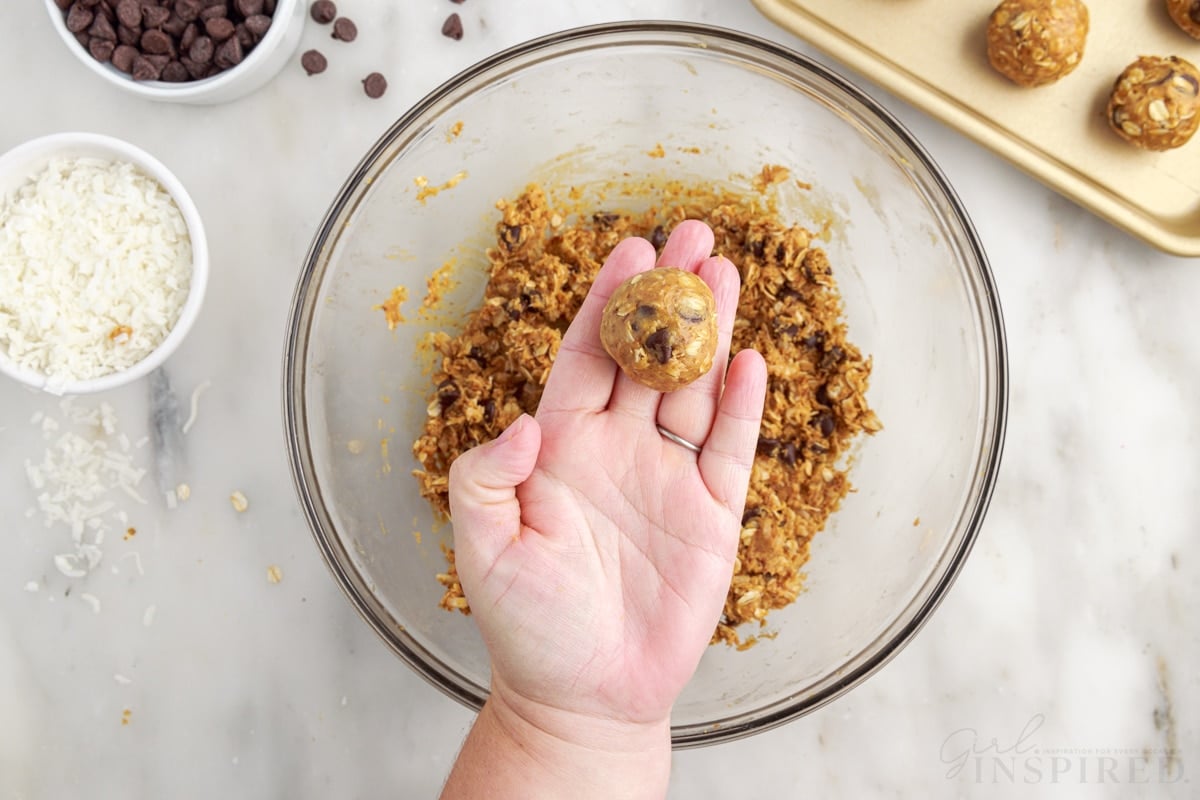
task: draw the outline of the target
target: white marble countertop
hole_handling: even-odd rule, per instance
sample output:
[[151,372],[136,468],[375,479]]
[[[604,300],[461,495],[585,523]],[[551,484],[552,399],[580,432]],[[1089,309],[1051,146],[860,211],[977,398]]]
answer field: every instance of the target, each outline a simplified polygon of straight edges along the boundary
[[[172,512],[156,501],[137,509],[137,537],[111,546],[102,568],[83,581],[60,576],[51,559],[69,543],[69,532],[25,517],[35,498],[23,466],[45,449],[35,412],[61,417],[58,401],[0,381],[0,528],[7,548],[0,562],[0,799],[85,797],[432,797],[441,784],[472,716],[405,668],[361,621],[331,580],[296,505],[281,434],[279,373],[285,321],[296,274],[315,227],[349,170],[388,124],[432,87],[483,56],[538,34],[617,18],[683,18],[746,30],[810,52],[741,0],[525,3],[341,0],[364,33],[322,80],[307,79],[295,63],[256,96],[215,109],[157,106],[126,97],[93,78],[61,48],[39,2],[8,3],[0,49],[0,151],[40,134],[79,128],[119,136],[147,148],[176,172],[191,191],[209,228],[214,270],[201,320],[167,368],[185,407],[194,387],[211,381],[187,440],[191,500]],[[1195,796],[1200,770],[1200,426],[1200,261],[1166,257],[1106,225],[968,141],[860,80],[915,132],[962,195],[991,258],[1007,319],[1012,391],[1006,455],[991,511],[974,552],[948,598],[914,642],[867,683],[817,713],[746,741],[675,755],[672,797],[1046,796],[1053,797]],[[78,405],[111,404],[131,441],[148,433],[145,382]],[[392,86],[382,101],[368,101],[353,77],[375,69],[387,72]],[[467,36],[455,43],[437,32],[450,10],[462,14]],[[237,515],[227,498],[234,487],[246,492],[251,508]],[[1017,771],[1010,778],[991,757],[999,749]],[[327,33],[309,29],[305,42],[326,41]],[[266,580],[271,565],[283,571],[281,583]]]

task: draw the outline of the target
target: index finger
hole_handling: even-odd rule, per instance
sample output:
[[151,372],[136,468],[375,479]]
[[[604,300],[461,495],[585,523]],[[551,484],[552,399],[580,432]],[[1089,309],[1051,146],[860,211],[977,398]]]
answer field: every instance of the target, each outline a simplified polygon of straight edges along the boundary
[[599,412],[605,409],[612,393],[617,366],[602,346],[599,331],[602,312],[612,293],[621,283],[634,274],[653,267],[655,259],[655,249],[646,239],[633,237],[621,241],[611,252],[596,277],[579,311],[564,334],[539,405],[538,413],[569,411]]

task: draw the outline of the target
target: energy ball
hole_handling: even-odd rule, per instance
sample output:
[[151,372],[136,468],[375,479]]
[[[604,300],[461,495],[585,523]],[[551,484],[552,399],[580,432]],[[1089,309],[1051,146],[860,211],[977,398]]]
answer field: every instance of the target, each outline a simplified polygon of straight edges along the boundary
[[1035,87],[1053,83],[1073,71],[1082,60],[1089,27],[1088,9],[1081,0],[1003,0],[991,14],[987,27],[987,53],[990,64],[1001,74],[1023,87]]
[[602,314],[600,333],[603,347],[630,378],[659,392],[671,392],[684,387],[704,374],[711,368],[717,345],[718,330],[715,300],[710,288],[695,273],[672,267],[661,267],[636,274],[621,284],[610,298]]
[[1166,0],[1166,6],[1168,13],[1174,22],[1185,32],[1194,38],[1200,39],[1200,0]]
[[1160,151],[1177,148],[1190,140],[1200,125],[1200,71],[1191,63],[1175,56],[1142,56],[1127,67],[1116,80],[1106,110],[1109,125],[1121,138],[1142,149]]

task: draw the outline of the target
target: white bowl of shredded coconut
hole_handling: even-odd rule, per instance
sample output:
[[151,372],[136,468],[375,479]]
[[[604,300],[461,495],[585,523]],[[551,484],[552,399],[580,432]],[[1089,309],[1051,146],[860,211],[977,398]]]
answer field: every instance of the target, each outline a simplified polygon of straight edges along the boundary
[[110,137],[85,133],[63,133],[32,140],[0,156],[0,371],[26,384],[56,394],[81,394],[107,390],[136,380],[163,363],[182,341],[199,312],[205,289],[208,266],[207,246],[199,213],[178,179],[156,159],[131,144]]

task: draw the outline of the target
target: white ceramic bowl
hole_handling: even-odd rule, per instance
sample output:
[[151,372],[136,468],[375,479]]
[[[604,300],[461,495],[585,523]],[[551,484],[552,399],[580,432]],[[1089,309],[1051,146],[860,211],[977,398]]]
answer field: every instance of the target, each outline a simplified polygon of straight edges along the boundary
[[239,65],[209,78],[179,83],[136,81],[110,64],[99,62],[86,51],[66,26],[64,14],[52,0],[43,0],[54,26],[68,49],[92,72],[113,85],[131,94],[155,101],[202,105],[232,101],[259,89],[271,80],[292,57],[300,41],[307,15],[305,0],[278,0],[271,27],[262,40]]
[[52,158],[98,157],[132,163],[159,183],[170,195],[181,212],[187,227],[192,248],[192,273],[188,296],[178,319],[168,334],[150,354],[129,368],[93,379],[73,381],[54,380],[42,373],[17,366],[0,347],[0,372],[29,386],[55,394],[87,394],[113,389],[143,377],[162,364],[181,343],[199,314],[206,288],[209,265],[208,249],[203,225],[197,208],[179,180],[162,163],[138,147],[118,139],[92,133],[59,133],[29,141],[0,156],[0,196],[4,196],[46,167]]

